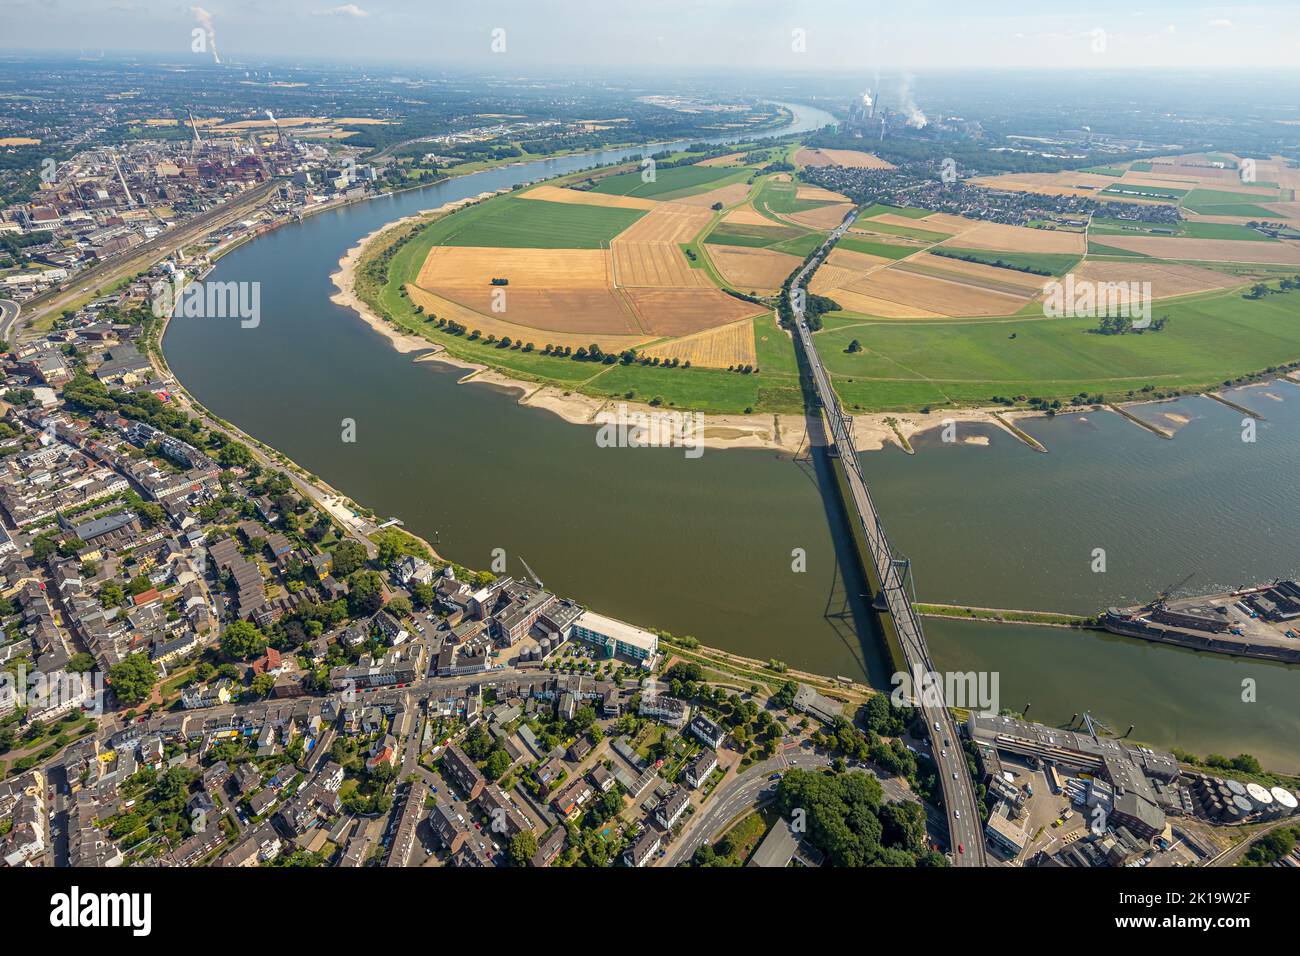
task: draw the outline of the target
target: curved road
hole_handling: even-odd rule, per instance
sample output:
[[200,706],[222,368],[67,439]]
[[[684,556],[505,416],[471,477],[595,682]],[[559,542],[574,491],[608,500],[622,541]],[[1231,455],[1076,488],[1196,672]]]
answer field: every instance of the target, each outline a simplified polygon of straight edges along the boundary
[[[832,762],[833,756],[818,753],[810,748],[801,748],[792,752],[780,754],[750,768],[725,782],[711,796],[703,813],[693,818],[689,829],[673,843],[667,855],[657,864],[661,866],[677,866],[686,862],[700,845],[708,841],[741,813],[755,808],[773,797],[779,782],[769,779],[773,773],[783,772],[789,768],[814,769],[827,766]],[[897,781],[879,778],[886,799],[890,801],[905,801],[916,799]]]
[[9,300],[0,300],[0,340],[12,345],[12,337],[15,325],[21,312],[21,306],[16,302]]

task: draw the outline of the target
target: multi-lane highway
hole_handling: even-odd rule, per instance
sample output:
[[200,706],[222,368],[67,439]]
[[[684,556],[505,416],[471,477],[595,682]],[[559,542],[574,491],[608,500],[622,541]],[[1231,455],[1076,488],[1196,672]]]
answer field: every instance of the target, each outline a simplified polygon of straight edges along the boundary
[[[852,508],[864,534],[877,581],[882,583],[876,606],[883,599],[882,618],[887,614],[896,632],[910,673],[934,673],[921,625],[907,592],[881,521],[870,496],[853,441],[852,419],[844,413],[813,342],[804,314],[804,284],[856,217],[852,212],[792,281],[788,294],[796,325],[796,336],[811,371],[815,389],[848,484]],[[956,727],[940,695],[936,704],[929,695],[918,702],[932,738],[932,750],[943,791],[953,859],[957,865],[972,866],[988,865],[976,799]]]

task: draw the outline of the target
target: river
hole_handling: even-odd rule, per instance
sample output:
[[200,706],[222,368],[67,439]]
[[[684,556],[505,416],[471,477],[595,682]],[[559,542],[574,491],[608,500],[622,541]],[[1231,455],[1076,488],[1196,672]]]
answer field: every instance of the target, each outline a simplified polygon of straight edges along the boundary
[[[451,559],[486,568],[496,547],[506,551],[511,573],[522,573],[521,555],[550,588],[635,623],[696,636],[710,645],[887,686],[888,675],[876,642],[862,622],[860,596],[838,571],[847,554],[842,534],[819,493],[814,463],[759,450],[709,450],[697,460],[671,449],[601,449],[591,428],[573,426],[542,410],[518,406],[513,394],[482,385],[457,386],[462,370],[401,355],[351,312],[330,302],[338,259],[367,233],[402,216],[489,191],[651,151],[640,147],[505,167],[324,213],[261,237],[219,260],[211,281],[261,281],[262,322],[251,330],[223,321],[174,319],[163,342],[168,364],[199,401],[382,515],[397,516]],[[864,455],[864,467],[893,540],[912,559],[922,600],[1083,612],[1143,600],[1195,570],[1194,590],[1296,573],[1300,388],[1280,384],[1250,397],[1268,417],[1252,446],[1240,441],[1240,414],[1202,398],[1160,407],[1192,419],[1171,443],[1109,414],[1069,415],[1025,425],[1052,453],[1039,455],[1000,432],[981,432],[989,446],[918,437],[915,457],[891,450]],[[1031,717],[1057,723],[1084,709],[1121,732],[1132,722],[1139,739],[1200,752],[1252,752],[1268,765],[1295,771],[1300,737],[1300,669],[1200,655],[1112,637],[1057,629],[932,621],[926,627],[937,667],[999,671],[1004,707],[1032,702]],[[798,106],[794,132],[821,126],[827,115]],[[1242,676],[1257,680],[1258,703],[1240,703]],[[1090,571],[1094,548],[1106,549],[1107,572]],[[341,441],[343,418],[356,420],[356,443]],[[806,571],[794,570],[796,548],[806,555]]]

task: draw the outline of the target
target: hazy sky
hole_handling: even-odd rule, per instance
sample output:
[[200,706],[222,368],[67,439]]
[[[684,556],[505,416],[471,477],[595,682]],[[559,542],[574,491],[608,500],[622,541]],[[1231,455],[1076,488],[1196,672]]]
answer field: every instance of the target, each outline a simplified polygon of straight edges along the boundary
[[[0,0],[3,49],[152,52],[182,58],[191,55],[191,31],[209,14],[223,61],[279,57],[417,63],[432,67],[469,67],[494,72],[612,66],[794,70],[932,69],[958,67],[1293,67],[1300,62],[1300,1],[1266,0],[1248,4],[1204,4],[1187,0],[811,0],[471,0],[363,0],[341,4],[328,0],[201,0],[201,5],[163,0]],[[504,30],[504,52],[492,52],[493,30]]]

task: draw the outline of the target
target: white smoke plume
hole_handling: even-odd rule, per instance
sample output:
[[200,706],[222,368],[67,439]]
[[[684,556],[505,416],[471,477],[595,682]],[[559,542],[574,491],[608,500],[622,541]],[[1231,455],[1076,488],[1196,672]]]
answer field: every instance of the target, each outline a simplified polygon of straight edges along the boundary
[[899,97],[900,101],[900,110],[908,115],[907,125],[917,129],[923,129],[928,123],[927,117],[916,104],[911,89],[913,78],[911,74],[903,73]]
[[215,30],[211,14],[201,6],[191,6],[190,10],[200,25],[207,33],[208,44],[215,64],[221,64],[218,52]]

